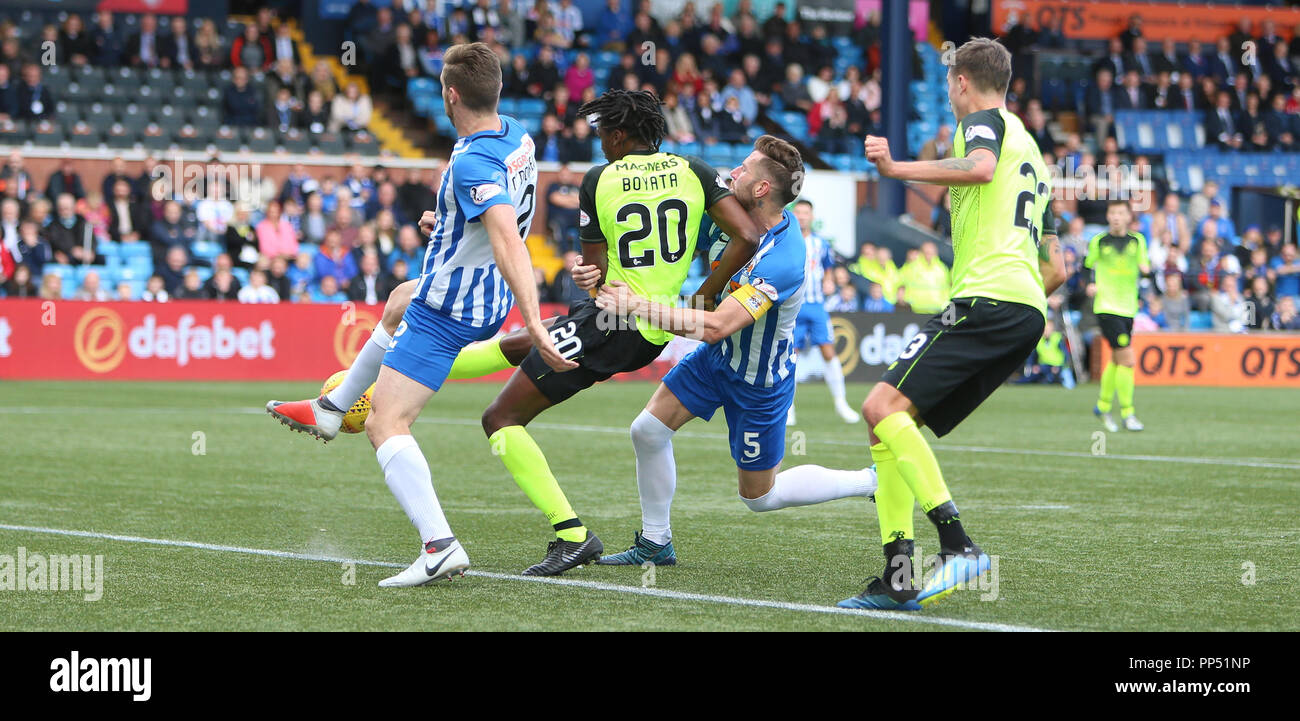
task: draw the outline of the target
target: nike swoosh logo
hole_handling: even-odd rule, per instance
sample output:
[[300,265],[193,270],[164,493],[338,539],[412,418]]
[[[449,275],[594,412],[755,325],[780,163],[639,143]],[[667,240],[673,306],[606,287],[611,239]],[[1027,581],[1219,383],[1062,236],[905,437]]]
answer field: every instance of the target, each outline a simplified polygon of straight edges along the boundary
[[438,571],[450,557],[451,553],[447,553],[444,558],[439,561],[437,565],[432,568],[425,567],[427,576],[431,577],[436,575]]

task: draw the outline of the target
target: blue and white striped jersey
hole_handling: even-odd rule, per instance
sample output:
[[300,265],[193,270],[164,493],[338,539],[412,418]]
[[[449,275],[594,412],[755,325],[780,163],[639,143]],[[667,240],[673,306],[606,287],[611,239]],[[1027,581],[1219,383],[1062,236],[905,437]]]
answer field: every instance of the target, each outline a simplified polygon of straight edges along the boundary
[[496,265],[487,231],[479,218],[485,210],[496,204],[510,204],[514,207],[521,239],[527,237],[536,205],[537,171],[534,142],[520,123],[511,117],[501,115],[501,130],[482,131],[457,140],[439,184],[435,208],[438,218],[427,247],[415,297],[454,319],[478,327],[487,327],[504,318],[515,300]]
[[823,289],[823,281],[826,271],[834,266],[834,262],[829,243],[819,235],[813,233],[804,239],[806,249],[807,265],[806,274],[807,280],[804,291],[804,304],[820,304],[825,302],[825,295]]
[[[709,347],[709,352],[717,355],[723,365],[729,367],[737,379],[752,385],[769,387],[792,376],[797,354],[792,338],[796,318],[805,298],[804,290],[807,250],[792,212],[787,209],[781,222],[765,233],[752,260],[732,277],[726,293],[731,294],[745,286],[751,286],[773,303],[770,309],[752,324]],[[711,260],[716,260],[725,248],[725,242],[710,242]],[[715,225],[709,229],[714,241],[719,240],[720,232]]]

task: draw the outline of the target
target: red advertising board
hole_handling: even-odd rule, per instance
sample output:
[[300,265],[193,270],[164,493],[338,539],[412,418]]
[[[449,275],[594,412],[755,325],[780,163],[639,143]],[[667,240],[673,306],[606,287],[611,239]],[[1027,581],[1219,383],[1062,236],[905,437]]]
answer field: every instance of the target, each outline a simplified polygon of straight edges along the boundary
[[[1241,334],[1219,333],[1139,333],[1132,336],[1132,344],[1135,354],[1135,369],[1138,385],[1190,385],[1244,387],[1250,386],[1300,388],[1300,333],[1261,333]],[[1099,350],[1100,367],[1104,367],[1110,356],[1109,346],[1098,336],[1095,348]]]
[[[0,299],[0,379],[195,380],[321,380],[348,366],[382,315],[382,307],[349,303],[256,305],[198,301],[163,303],[102,303]],[[659,361],[629,378],[658,379],[680,355],[682,346],[676,345]],[[501,330],[505,333],[523,326],[517,310],[513,310]],[[558,305],[543,306],[543,316],[561,315],[567,309]],[[485,380],[505,379],[505,372]]]

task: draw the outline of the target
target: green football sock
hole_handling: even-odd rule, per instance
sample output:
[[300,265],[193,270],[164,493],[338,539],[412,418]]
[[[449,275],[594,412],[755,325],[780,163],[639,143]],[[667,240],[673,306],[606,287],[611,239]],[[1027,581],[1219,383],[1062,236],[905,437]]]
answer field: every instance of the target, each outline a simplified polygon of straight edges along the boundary
[[912,417],[904,410],[885,417],[873,430],[875,434],[894,456],[898,472],[921,506],[923,512],[929,513],[932,509],[952,500],[943,478],[936,459]]
[[913,514],[914,496],[898,472],[894,455],[885,444],[881,442],[871,446],[871,455],[876,468],[878,486],[875,494],[882,544],[887,545],[894,541],[914,539]]
[[1097,403],[1097,408],[1103,413],[1109,413],[1112,406],[1112,401],[1115,391],[1116,372],[1117,364],[1112,361],[1107,364],[1101,375],[1100,382],[1100,394]]
[[448,375],[449,380],[479,378],[495,372],[513,367],[504,355],[500,347],[500,338],[494,338],[489,340],[472,344],[462,349],[455,359]]
[[1127,417],[1134,414],[1135,371],[1133,367],[1115,364],[1115,384],[1122,416]]
[[587,530],[579,521],[553,475],[542,452],[523,426],[516,425],[502,428],[490,436],[489,440],[494,454],[499,455],[516,482],[536,507],[544,513],[561,540],[580,542],[586,539]]

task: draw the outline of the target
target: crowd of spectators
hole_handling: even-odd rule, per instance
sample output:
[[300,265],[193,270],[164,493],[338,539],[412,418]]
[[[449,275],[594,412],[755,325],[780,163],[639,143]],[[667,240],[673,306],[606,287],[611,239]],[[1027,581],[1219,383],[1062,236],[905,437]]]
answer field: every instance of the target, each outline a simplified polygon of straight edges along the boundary
[[55,119],[59,96],[43,79],[43,66],[50,64],[46,47],[54,47],[54,65],[75,70],[85,65],[109,71],[125,67],[143,72],[156,71],[229,73],[229,81],[223,81],[220,104],[222,123],[235,127],[269,127],[284,132],[293,127],[309,135],[354,132],[367,129],[372,111],[371,98],[354,82],[340,89],[327,63],[319,59],[309,71],[303,67],[300,50],[287,23],[276,19],[273,10],[264,8],[231,39],[222,35],[213,19],[202,19],[196,31],[180,14],[161,20],[152,13],[141,14],[133,29],[127,29],[110,9],[96,12],[88,29],[79,14],[69,12],[61,25],[47,24],[39,34],[24,38],[20,27],[9,19],[0,19],[0,121]]
[[[327,173],[314,177],[298,164],[279,185],[267,178],[256,188],[236,188],[225,182],[210,182],[196,198],[179,198],[158,191],[157,159],[148,158],[138,176],[126,173],[126,163],[118,157],[99,187],[86,188],[72,161],[66,161],[41,183],[30,176],[21,153],[14,151],[0,173],[0,286],[5,296],[105,300],[213,299],[246,302],[331,302],[349,300],[371,304],[384,302],[394,286],[421,272],[426,245],[417,225],[422,214],[434,206],[433,172],[354,164],[339,176]],[[104,274],[120,276],[111,287]],[[63,287],[74,276],[78,287]],[[264,198],[260,204],[239,198]]]

